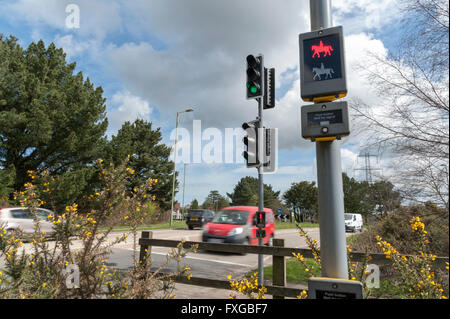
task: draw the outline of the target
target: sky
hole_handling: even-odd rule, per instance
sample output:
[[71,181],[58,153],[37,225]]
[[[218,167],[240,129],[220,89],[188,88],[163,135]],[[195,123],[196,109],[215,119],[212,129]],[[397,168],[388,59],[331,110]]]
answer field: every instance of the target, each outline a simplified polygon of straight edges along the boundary
[[[15,0],[0,0],[0,34],[16,36],[23,47],[41,39],[48,45],[52,42],[65,50],[67,61],[77,63],[76,72],[80,71],[96,85],[103,87],[109,124],[107,136],[115,135],[125,121],[133,121],[137,118],[152,122],[154,127],[160,127],[163,135],[163,144],[174,145],[176,114],[192,107],[194,112],[180,113],[177,163],[180,185],[176,200],[182,202],[183,176],[186,167],[185,204],[196,198],[201,204],[211,190],[217,190],[223,195],[231,192],[238,181],[245,176],[257,177],[256,168],[246,168],[241,153],[243,149],[241,124],[257,117],[257,103],[245,98],[245,83],[246,55],[264,53],[265,66],[276,68],[276,108],[264,111],[264,126],[278,129],[278,168],[275,174],[264,174],[264,182],[283,193],[295,182],[316,180],[316,159],[315,144],[301,138],[300,108],[306,103],[300,99],[298,34],[310,31],[309,1],[291,0],[276,1],[264,0],[193,0],[189,1],[169,0]],[[334,26],[343,25],[348,94],[343,100],[359,98],[375,108],[380,104],[374,91],[364,76],[364,64],[368,52],[376,53],[387,59],[388,52],[395,49],[399,21],[402,13],[395,0],[332,0]],[[351,121],[351,135],[340,141],[343,172],[359,180],[363,179],[364,158],[359,156],[365,150],[360,133],[364,128]],[[387,164],[381,155],[371,158],[371,165],[383,174],[388,174]],[[234,130],[237,136],[234,141],[226,138],[226,130]],[[201,126],[200,135],[194,133],[194,125]]]

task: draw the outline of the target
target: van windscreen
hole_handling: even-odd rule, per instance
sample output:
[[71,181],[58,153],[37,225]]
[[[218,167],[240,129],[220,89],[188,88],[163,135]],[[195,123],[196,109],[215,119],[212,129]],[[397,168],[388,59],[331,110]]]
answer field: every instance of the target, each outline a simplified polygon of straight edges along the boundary
[[345,216],[345,220],[352,220],[352,214],[344,214]]
[[214,223],[221,224],[244,225],[246,224],[248,219],[249,213],[248,211],[236,210],[224,210],[220,212],[219,212],[214,218],[212,222]]

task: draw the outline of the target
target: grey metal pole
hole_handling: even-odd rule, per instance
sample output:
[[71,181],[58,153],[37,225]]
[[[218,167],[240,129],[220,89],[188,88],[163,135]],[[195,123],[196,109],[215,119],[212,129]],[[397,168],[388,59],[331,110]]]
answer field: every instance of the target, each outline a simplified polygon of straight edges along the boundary
[[[258,126],[258,152],[259,152],[258,156],[260,163],[258,167],[258,211],[263,211],[264,207],[264,195],[263,172],[263,165],[262,163],[264,158],[263,147],[264,143],[263,116],[263,97],[258,98],[258,119],[259,117]],[[258,254],[258,284],[263,286],[264,282],[264,275],[263,254]],[[263,246],[263,239],[258,237],[258,246]],[[264,58],[261,53],[261,59],[262,69],[264,73]],[[262,80],[262,86],[261,91],[265,93],[265,84]]]
[[318,30],[322,28],[328,28],[333,26],[332,15],[332,11],[331,0],[310,0],[310,7],[311,27],[311,31]]
[[[344,279],[348,279],[348,273],[347,254],[345,230],[344,209],[344,201],[342,177],[342,168],[340,152],[340,141],[316,142],[317,169],[319,214],[320,238],[321,265],[323,277],[327,277]],[[332,27],[331,0],[310,0],[311,28],[311,32],[323,28]]]
[[[262,163],[258,168],[258,211],[263,211],[264,207],[264,193],[263,174],[262,172],[263,168]],[[259,135],[258,140],[259,144],[258,151],[260,154],[259,159],[261,164],[262,159],[261,155],[263,154],[261,151],[263,136],[261,133],[263,132],[263,120],[262,116],[263,112],[263,98],[258,99],[258,112],[259,116],[258,133]],[[264,273],[263,258],[263,254],[258,254],[258,281],[259,285],[264,285]],[[261,246],[263,245],[263,239],[258,237],[258,245]]]

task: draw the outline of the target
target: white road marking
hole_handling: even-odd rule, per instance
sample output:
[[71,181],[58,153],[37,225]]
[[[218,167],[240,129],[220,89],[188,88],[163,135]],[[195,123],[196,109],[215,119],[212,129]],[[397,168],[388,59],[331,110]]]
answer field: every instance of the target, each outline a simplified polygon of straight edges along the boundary
[[[191,259],[205,261],[219,263],[233,265],[245,267],[253,267],[252,265],[236,263],[234,262],[225,261],[209,259],[196,257],[187,256],[183,259]],[[154,252],[152,250],[151,254],[162,255],[166,256],[167,254],[168,253]],[[134,250],[131,248],[127,248],[127,250]]]

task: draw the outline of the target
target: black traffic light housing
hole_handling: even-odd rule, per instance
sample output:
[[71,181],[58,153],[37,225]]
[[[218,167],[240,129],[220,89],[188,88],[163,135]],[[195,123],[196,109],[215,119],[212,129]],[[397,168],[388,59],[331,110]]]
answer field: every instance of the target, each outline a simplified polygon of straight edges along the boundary
[[265,212],[261,211],[257,211],[259,212],[256,212],[256,226],[259,228],[264,228],[266,225],[266,219]]
[[246,72],[247,76],[246,89],[247,95],[247,99],[259,98],[263,97],[264,91],[263,83],[264,75],[263,59],[262,55],[256,56],[252,55],[248,55],[246,59],[247,61],[247,70]]
[[259,159],[258,134],[257,121],[252,121],[250,122],[246,122],[242,124],[242,128],[246,131],[247,135],[243,139],[244,145],[246,146],[246,150],[243,153],[243,157],[245,158],[247,167],[257,167],[259,164]]
[[264,228],[258,228],[256,231],[256,237],[260,239],[264,239],[266,236],[266,232]]

